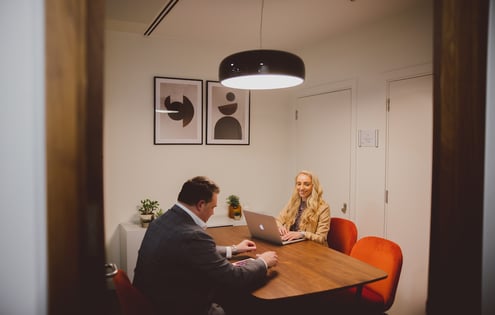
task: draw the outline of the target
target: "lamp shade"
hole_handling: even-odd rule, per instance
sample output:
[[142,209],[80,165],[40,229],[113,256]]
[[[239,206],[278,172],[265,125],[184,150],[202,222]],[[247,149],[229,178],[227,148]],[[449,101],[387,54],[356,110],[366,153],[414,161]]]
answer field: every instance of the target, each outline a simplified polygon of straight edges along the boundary
[[291,53],[277,50],[265,50],[262,49],[245,51],[230,55],[223,59],[219,67],[219,80],[222,85],[233,88],[254,90],[286,88],[301,84],[305,78],[305,67],[301,58]]

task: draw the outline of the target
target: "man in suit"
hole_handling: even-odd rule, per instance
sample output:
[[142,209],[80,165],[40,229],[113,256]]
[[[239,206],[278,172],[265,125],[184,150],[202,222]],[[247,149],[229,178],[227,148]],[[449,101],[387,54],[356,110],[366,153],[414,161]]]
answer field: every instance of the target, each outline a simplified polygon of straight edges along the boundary
[[[267,270],[278,263],[277,253],[270,251],[262,253],[255,259],[241,266],[235,266],[227,260],[233,254],[255,250],[257,245],[248,239],[234,246],[217,246],[211,236],[205,232],[207,220],[213,215],[216,206],[219,189],[215,183],[206,177],[199,176],[186,181],[183,185],[178,197],[178,202],[170,209],[149,225],[140,248],[134,276],[133,284],[150,299],[158,314],[179,314],[183,315],[222,314],[224,310],[215,303],[223,295],[218,292],[237,292],[244,293],[264,284],[267,279]],[[235,299],[234,306],[241,308],[245,313],[247,305],[243,305],[243,299]],[[249,294],[241,295],[247,298]]]

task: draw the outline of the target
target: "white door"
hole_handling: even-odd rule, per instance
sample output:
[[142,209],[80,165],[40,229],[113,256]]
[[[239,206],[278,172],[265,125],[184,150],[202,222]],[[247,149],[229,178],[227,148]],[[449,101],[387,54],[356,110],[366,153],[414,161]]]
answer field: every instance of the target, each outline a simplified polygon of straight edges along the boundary
[[[404,257],[402,272],[393,313],[424,314],[427,288],[431,202],[432,155],[433,119],[432,92],[432,75],[426,75],[400,80],[392,81],[388,83],[389,109],[387,115],[387,148],[386,179],[387,199],[385,217],[385,232],[386,238],[398,243],[402,249]],[[416,311],[410,309],[414,305],[422,307]],[[399,310],[402,304],[406,308],[403,313]]]
[[330,204],[331,216],[350,218],[350,203],[351,145],[352,109],[351,88],[342,90],[329,92],[299,98],[297,103],[296,138],[296,170],[309,170],[317,175],[323,188],[323,197]]

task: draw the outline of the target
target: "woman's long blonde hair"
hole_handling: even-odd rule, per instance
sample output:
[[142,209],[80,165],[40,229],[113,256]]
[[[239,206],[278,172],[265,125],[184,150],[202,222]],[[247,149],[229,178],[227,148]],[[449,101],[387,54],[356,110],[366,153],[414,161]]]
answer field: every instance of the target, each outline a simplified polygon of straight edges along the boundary
[[302,174],[310,177],[313,185],[312,191],[310,195],[306,201],[306,209],[303,213],[300,220],[300,226],[303,227],[307,225],[308,223],[318,219],[317,214],[318,208],[322,202],[323,191],[321,187],[317,176],[310,172],[311,171],[302,170],[295,176],[295,183],[293,192],[289,201],[286,207],[289,210],[280,218],[282,223],[288,227],[292,226],[294,224],[297,212],[301,203],[301,199],[298,193],[297,188],[297,177]]

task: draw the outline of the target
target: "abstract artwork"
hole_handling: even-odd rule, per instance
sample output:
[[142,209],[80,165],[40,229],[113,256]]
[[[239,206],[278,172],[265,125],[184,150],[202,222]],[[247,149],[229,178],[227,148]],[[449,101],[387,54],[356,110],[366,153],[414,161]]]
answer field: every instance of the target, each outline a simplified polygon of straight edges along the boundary
[[154,144],[202,144],[202,95],[203,81],[195,79],[187,79],[160,77],[154,77]]
[[234,89],[223,86],[218,81],[207,81],[207,131],[206,144],[249,144],[250,138],[250,94],[249,90]]

